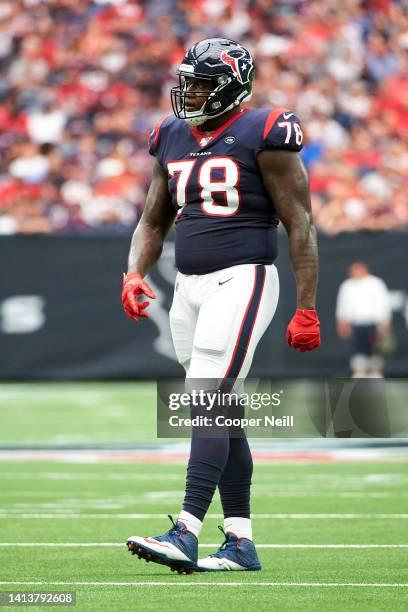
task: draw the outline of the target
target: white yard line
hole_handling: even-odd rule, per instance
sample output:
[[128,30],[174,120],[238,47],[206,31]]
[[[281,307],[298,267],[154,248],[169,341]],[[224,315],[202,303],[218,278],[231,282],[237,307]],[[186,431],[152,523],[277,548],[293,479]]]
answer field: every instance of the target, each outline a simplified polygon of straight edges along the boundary
[[[1,471],[0,480],[13,480],[17,479],[40,480],[105,480],[109,479],[116,480],[140,480],[144,481],[157,480],[161,481],[172,480],[185,480],[184,471],[143,473],[134,471],[126,473],[106,472],[90,472],[38,471],[32,472],[20,471]],[[304,480],[308,481],[307,486],[312,486],[315,480],[329,483],[334,487],[353,484],[359,487],[375,484],[398,484],[408,481],[408,474],[399,472],[366,474],[358,477],[354,475],[345,475],[340,477],[327,473],[322,474],[318,473],[304,474]],[[298,473],[289,473],[285,471],[284,475],[265,473],[259,473],[253,486],[262,487],[267,487],[272,480],[277,486],[292,486],[298,483]],[[287,482],[290,477],[294,482]],[[264,486],[261,481],[268,481]]]
[[[63,448],[46,450],[38,449],[21,449],[0,450],[0,462],[8,462],[19,463],[37,461],[50,461],[67,464],[97,465],[143,463],[160,465],[164,461],[176,465],[185,465],[189,455],[189,447],[183,448],[164,445],[160,447],[133,449],[110,449],[90,450],[85,448],[76,450]],[[335,461],[347,464],[353,462],[368,464],[372,462],[407,463],[408,457],[404,450],[358,449],[342,449],[332,450],[328,449],[303,451],[298,449],[288,450],[271,449],[267,450],[253,448],[253,459],[257,465],[289,465],[294,466],[307,464],[327,464]],[[70,439],[74,444],[81,443],[76,437],[74,440]],[[82,439],[84,447],[87,441]]]
[[101,473],[86,473],[64,472],[43,472],[39,473],[33,472],[2,472],[0,475],[0,480],[97,480],[103,481],[108,480],[127,481],[131,480],[140,481],[158,481],[179,480],[183,481],[185,477],[184,473],[167,473],[160,474],[154,473],[150,474],[142,473],[133,473],[125,474],[109,473],[105,474]]
[[[359,549],[404,549],[408,548],[408,544],[256,544],[257,548],[270,549]],[[36,547],[41,548],[54,547],[61,548],[59,547],[76,548],[83,547],[87,548],[102,547],[118,547],[123,548],[126,543],[112,542],[76,543],[71,542],[67,543],[61,543],[55,542],[49,543],[42,543],[0,542],[0,547]],[[210,543],[206,544],[199,544],[200,548],[215,548],[219,547],[219,543]]]
[[[134,520],[157,519],[167,519],[167,514],[143,513],[81,513],[17,513],[2,509],[0,512],[0,519],[93,519],[115,519]],[[253,514],[252,519],[277,520],[281,519],[288,520],[319,520],[323,519],[350,520],[404,520],[408,519],[408,513],[397,514],[393,513],[347,513],[341,514],[337,513],[303,514],[299,513],[283,514],[276,514],[264,513],[262,514]],[[223,519],[223,514],[207,514],[206,519]]]
[[76,586],[137,587],[143,586],[152,587],[174,586],[177,587],[203,586],[226,587],[285,587],[336,587],[381,588],[408,588],[408,583],[353,583],[331,582],[253,582],[247,581],[237,582],[194,581],[184,582],[181,577],[178,582],[162,581],[118,582],[71,581],[14,581],[10,582],[4,581],[0,581],[0,585],[20,585],[43,586],[51,585],[56,586]]

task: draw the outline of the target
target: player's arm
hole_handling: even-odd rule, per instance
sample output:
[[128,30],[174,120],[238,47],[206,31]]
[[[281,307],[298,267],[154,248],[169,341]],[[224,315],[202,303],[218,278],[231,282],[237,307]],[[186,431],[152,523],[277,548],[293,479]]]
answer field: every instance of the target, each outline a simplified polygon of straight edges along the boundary
[[258,162],[264,184],[273,202],[276,211],[288,234],[290,257],[296,279],[297,295],[297,310],[288,328],[287,338],[290,346],[304,350],[312,350],[320,344],[319,322],[316,311],[316,296],[318,273],[318,261],[317,238],[312,216],[308,175],[299,154],[295,152],[281,149],[268,149],[260,152],[258,156]]
[[263,150],[258,156],[258,161],[264,184],[274,204],[276,211],[288,234],[291,260],[296,278],[297,292],[297,307],[305,309],[315,309],[318,268],[318,258],[316,232],[313,222],[311,209],[308,177],[300,156],[293,151],[277,150]]
[[156,296],[147,283],[143,279],[149,270],[158,260],[162,252],[164,239],[173,223],[176,213],[170,203],[166,173],[159,163],[155,160],[151,184],[148,192],[144,211],[132,237],[128,261],[128,272],[124,278],[122,294],[122,303],[126,314],[136,322],[141,317],[147,317],[145,310],[149,303],[148,301],[138,302],[138,295],[144,295],[153,300]]
[[166,173],[159,163],[155,160],[152,179],[148,193],[143,213],[132,237],[128,261],[128,273],[139,273],[143,278],[152,266],[156,263],[162,252],[164,239],[166,235],[171,227],[176,215],[176,210],[171,206]]

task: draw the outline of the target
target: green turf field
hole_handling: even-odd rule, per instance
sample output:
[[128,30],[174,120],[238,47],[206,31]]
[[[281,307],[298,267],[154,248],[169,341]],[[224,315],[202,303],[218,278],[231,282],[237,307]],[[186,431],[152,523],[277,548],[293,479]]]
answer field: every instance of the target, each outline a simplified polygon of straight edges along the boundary
[[[129,535],[155,535],[170,527],[166,513],[177,513],[183,496],[184,466],[167,460],[163,464],[131,462],[81,463],[80,457],[56,461],[21,461],[0,461],[0,589],[74,590],[77,594],[77,609],[121,611],[133,608],[143,610],[195,611],[205,607],[206,612],[238,608],[242,610],[354,610],[408,610],[408,464],[403,461],[365,462],[275,463],[255,465],[253,493],[254,535],[263,568],[262,572],[213,574],[174,575],[165,567],[138,560],[127,552],[124,543]],[[84,443],[154,441],[154,400],[151,385],[9,385],[1,387],[1,441],[2,445]],[[218,497],[211,508],[201,536],[201,554],[207,554],[223,539],[216,526],[222,522]],[[134,426],[122,421],[135,418]],[[122,416],[111,417],[117,409]]]
[[97,444],[115,444],[151,441],[156,435],[156,414],[155,383],[45,383],[23,384],[0,384],[0,415],[1,419],[0,438],[0,445],[54,445],[59,446]]

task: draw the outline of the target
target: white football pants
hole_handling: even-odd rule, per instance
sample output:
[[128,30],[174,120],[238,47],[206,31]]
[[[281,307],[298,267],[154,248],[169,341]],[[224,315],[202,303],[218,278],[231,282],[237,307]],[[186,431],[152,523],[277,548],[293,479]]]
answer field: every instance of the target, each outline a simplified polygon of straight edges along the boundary
[[179,362],[185,368],[187,379],[214,379],[219,383],[225,379],[245,379],[249,371],[257,345],[272,319],[276,310],[279,294],[279,282],[277,270],[274,265],[252,264],[234,266],[203,275],[186,275],[179,272],[176,279],[173,302],[170,312],[170,324],[175,351]]

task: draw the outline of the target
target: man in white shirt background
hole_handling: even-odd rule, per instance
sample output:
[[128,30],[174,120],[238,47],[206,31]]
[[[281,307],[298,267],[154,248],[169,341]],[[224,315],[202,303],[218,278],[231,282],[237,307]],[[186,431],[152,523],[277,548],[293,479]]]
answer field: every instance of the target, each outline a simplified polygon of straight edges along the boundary
[[336,309],[337,331],[340,337],[344,339],[351,338],[353,343],[353,354],[350,361],[353,378],[383,377],[384,360],[381,354],[384,347],[389,347],[391,339],[391,322],[392,316],[390,296],[386,285],[382,279],[371,274],[366,263],[357,260],[349,266],[349,277],[341,284],[338,292]]

